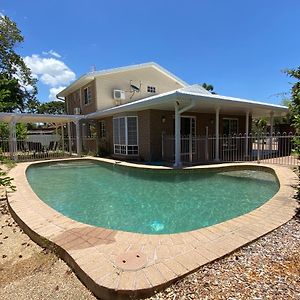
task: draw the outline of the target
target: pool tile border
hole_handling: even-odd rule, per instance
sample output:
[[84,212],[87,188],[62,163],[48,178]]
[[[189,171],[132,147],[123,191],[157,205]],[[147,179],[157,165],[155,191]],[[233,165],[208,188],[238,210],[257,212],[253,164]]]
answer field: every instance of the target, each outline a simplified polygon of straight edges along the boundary
[[[232,168],[236,169],[249,168],[261,168],[275,173],[279,181],[280,188],[276,195],[262,206],[249,213],[227,221],[205,228],[177,234],[149,235],[112,230],[89,225],[75,221],[64,216],[53,209],[40,200],[30,187],[25,174],[27,167],[34,163],[20,163],[8,173],[14,178],[17,191],[9,194],[8,202],[11,213],[20,226],[34,241],[43,246],[55,250],[60,257],[67,262],[84,284],[97,296],[103,299],[122,299],[148,296],[161,289],[166,287],[176,280],[194,271],[204,265],[226,255],[275,229],[288,221],[295,215],[298,205],[294,195],[298,180],[294,172],[286,167],[271,165],[259,165],[251,163],[227,164],[191,167],[190,169],[219,169]],[[124,270],[118,267],[117,260],[124,254],[130,252],[142,253],[147,259],[145,267],[134,270]],[[126,166],[148,169],[170,169],[167,167],[163,167],[134,164],[112,160],[95,158],[87,158],[95,160]],[[44,161],[35,163],[48,163]]]

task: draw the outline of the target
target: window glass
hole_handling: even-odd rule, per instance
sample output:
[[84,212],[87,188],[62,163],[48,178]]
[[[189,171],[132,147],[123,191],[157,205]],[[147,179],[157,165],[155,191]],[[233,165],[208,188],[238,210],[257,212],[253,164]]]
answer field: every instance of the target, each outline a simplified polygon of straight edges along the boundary
[[100,121],[100,138],[105,138],[106,136],[106,126],[105,121]]
[[238,133],[238,120],[236,119],[223,119],[223,134],[226,135],[233,135]]
[[147,92],[152,93],[156,93],[156,87],[152,86],[148,86],[147,88]]
[[84,87],[84,103],[85,105],[90,103],[91,101],[91,89],[90,87],[86,87],[85,89]]
[[116,154],[133,155],[137,155],[138,153],[137,121],[137,117],[120,117],[113,119],[114,145],[114,153]]

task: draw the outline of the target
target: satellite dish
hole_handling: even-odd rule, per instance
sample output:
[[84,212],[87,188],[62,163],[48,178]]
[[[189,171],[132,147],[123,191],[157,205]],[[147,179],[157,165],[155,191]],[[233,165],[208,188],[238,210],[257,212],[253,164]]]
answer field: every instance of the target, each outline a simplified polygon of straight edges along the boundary
[[132,84],[130,86],[133,91],[135,92],[139,92],[140,90],[140,88]]

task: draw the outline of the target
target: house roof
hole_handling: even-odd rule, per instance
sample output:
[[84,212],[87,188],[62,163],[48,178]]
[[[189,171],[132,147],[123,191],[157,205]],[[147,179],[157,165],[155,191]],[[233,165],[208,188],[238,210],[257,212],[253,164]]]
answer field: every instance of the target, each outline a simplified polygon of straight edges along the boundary
[[[188,84],[184,81],[164,68],[158,64],[154,62],[149,62],[147,63],[139,64],[109,69],[91,72],[88,73],[83,75],[66,88],[57,94],[57,97],[64,97],[71,92],[75,91],[77,89],[82,86],[87,84],[92,81],[95,77],[104,76],[112,74],[117,73],[133,70],[141,69],[146,68],[153,68],[157,70],[167,76],[178,82],[183,86],[188,86]],[[201,89],[205,90],[204,88]]]
[[273,113],[274,116],[283,116],[287,114],[289,110],[284,106],[255,101],[246,99],[237,98],[208,93],[199,88],[201,85],[191,85],[183,88],[131,102],[110,108],[94,112],[85,116],[88,119],[99,118],[112,115],[149,109],[170,110],[174,110],[175,104],[177,101],[183,107],[189,105],[192,101],[194,104],[193,108],[189,109],[189,112],[214,113],[217,107],[220,108],[220,113],[229,114],[244,114],[248,111],[254,117],[261,117]]

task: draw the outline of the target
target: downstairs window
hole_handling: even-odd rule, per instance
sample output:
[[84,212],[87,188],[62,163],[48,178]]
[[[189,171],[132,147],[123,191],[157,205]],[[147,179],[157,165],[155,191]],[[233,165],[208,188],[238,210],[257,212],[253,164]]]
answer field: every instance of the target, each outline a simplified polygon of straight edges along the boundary
[[137,117],[118,117],[113,119],[114,146],[114,154],[131,155],[138,155],[138,138],[137,121]]

